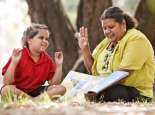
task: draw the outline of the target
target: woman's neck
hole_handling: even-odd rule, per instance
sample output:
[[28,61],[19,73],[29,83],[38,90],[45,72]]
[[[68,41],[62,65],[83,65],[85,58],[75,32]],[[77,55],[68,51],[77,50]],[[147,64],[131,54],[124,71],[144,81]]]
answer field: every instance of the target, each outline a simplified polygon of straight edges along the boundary
[[116,40],[115,42],[111,42],[109,46],[110,47],[115,47],[118,42]]
[[115,50],[114,49],[117,44],[117,42],[111,42],[107,48],[107,50],[111,51]]

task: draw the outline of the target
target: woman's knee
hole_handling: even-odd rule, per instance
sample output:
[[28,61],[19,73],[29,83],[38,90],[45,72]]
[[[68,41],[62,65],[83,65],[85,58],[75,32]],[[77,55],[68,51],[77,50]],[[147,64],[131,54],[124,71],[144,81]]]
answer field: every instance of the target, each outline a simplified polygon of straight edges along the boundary
[[114,86],[113,86],[108,89],[103,93],[104,95],[104,101],[119,101],[117,100],[129,101],[129,97],[128,92],[125,86],[120,85],[116,85]]

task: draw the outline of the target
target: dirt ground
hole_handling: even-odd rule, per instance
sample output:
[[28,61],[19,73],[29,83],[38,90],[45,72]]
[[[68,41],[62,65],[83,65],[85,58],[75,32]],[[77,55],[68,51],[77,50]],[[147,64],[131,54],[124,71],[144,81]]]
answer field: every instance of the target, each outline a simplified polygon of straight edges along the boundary
[[18,105],[12,104],[8,106],[1,108],[0,109],[0,115],[155,115],[155,103],[115,103],[93,103],[87,102],[89,103],[82,104],[75,102],[65,103],[51,102],[47,104],[34,104]]

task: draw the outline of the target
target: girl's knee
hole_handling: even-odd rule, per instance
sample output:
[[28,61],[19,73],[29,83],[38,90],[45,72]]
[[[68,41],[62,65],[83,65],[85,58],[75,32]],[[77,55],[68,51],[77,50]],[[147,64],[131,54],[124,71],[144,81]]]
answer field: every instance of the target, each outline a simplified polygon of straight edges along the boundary
[[52,85],[54,86],[50,86],[48,89],[48,90],[52,90],[53,92],[53,90],[57,92],[59,92],[60,95],[64,95],[66,91],[66,88],[62,85]]
[[1,87],[1,92],[0,90],[1,96],[5,96],[9,94],[10,92],[11,94],[11,91],[16,87],[13,85],[5,85]]
[[59,85],[61,91],[61,95],[64,95],[66,93],[66,89],[63,85]]

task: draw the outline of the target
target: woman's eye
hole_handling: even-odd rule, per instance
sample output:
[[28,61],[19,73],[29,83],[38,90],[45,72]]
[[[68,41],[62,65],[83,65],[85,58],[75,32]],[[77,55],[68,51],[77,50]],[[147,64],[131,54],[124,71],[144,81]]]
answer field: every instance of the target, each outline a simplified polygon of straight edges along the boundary
[[110,29],[114,28],[114,26],[109,26],[109,30]]

